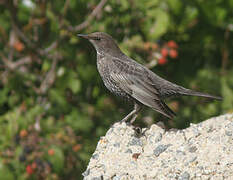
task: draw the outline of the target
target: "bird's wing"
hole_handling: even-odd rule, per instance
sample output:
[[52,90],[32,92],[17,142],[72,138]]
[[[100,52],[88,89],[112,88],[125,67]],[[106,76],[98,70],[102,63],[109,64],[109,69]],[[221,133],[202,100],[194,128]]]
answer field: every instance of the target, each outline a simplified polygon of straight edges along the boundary
[[176,114],[170,110],[168,106],[160,99],[157,89],[150,82],[148,78],[147,80],[147,70],[143,69],[145,68],[141,66],[136,66],[133,64],[129,64],[129,62],[118,61],[120,60],[115,61],[113,60],[114,63],[110,66],[114,66],[114,70],[110,72],[110,76],[112,79],[119,87],[133,98],[145,105],[150,107],[155,110],[170,118],[171,118]]

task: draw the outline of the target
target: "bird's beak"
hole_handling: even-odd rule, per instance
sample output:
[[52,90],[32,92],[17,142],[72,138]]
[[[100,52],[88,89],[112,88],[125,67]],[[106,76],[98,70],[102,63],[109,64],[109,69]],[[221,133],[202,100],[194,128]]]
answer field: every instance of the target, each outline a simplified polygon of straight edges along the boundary
[[89,36],[85,34],[77,34],[77,36],[84,38],[89,39]]

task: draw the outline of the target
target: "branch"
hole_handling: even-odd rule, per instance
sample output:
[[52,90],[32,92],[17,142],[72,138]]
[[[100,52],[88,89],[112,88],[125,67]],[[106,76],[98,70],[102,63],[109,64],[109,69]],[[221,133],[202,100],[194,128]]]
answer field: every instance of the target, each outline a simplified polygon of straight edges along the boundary
[[29,48],[34,50],[35,52],[41,56],[45,55],[48,56],[49,56],[49,52],[57,47],[58,43],[58,41],[53,42],[49,47],[44,50],[39,48],[39,47],[28,38],[27,37],[20,29],[18,23],[19,25],[17,18],[17,10],[15,6],[14,5],[12,0],[8,0],[6,4],[10,12],[11,22],[13,29],[17,35]]
[[49,56],[49,52],[50,52],[56,48],[57,48],[58,44],[58,40],[54,41],[53,44],[52,42],[50,46],[45,49],[41,50],[42,49],[38,50],[38,51],[40,55],[46,55],[50,57],[51,58],[50,54]]
[[25,34],[22,32],[18,26],[17,13],[17,9],[14,5],[14,4],[13,0],[8,0],[7,2],[6,0],[6,5],[8,8],[10,12],[11,23],[14,30],[19,37],[30,47],[35,47],[35,44],[31,42],[31,40],[27,38]]
[[31,63],[32,61],[32,60],[30,56],[26,56],[22,58],[21,58],[18,60],[14,62],[11,61],[3,55],[4,54],[0,52],[0,57],[1,57],[4,64],[6,68],[11,69],[9,70],[14,70],[18,68],[18,67],[22,65]]
[[64,6],[63,13],[63,17],[66,15],[68,8],[70,4],[70,0],[66,0]]
[[40,89],[35,89],[38,94],[42,94],[46,93],[48,89],[52,86],[55,80],[56,76],[56,68],[58,60],[62,58],[61,57],[58,53],[55,53],[53,56],[53,60],[51,69],[50,70],[46,75],[45,79],[44,79],[39,88]]
[[25,56],[27,57],[24,57],[18,60],[14,63],[13,64],[15,69],[22,65],[31,63],[32,61],[32,60],[30,56]]
[[94,10],[92,12],[84,22],[74,27],[70,26],[69,28],[68,26],[69,30],[74,31],[79,31],[87,27],[88,26],[89,26],[91,20],[93,20],[100,12],[104,6],[107,1],[108,0],[101,0]]

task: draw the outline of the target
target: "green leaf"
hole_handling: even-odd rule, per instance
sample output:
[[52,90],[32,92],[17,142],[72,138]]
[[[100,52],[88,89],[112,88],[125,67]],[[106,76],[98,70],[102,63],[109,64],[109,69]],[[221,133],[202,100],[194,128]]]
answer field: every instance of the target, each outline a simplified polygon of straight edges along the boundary
[[73,93],[76,93],[80,91],[81,89],[81,84],[80,80],[76,79],[70,79],[69,87],[70,87]]
[[15,178],[12,172],[13,171],[8,170],[10,169],[6,167],[1,161],[1,158],[0,160],[0,179],[3,180],[15,180]]
[[42,66],[42,70],[43,72],[47,72],[50,68],[51,66],[51,62],[50,64],[49,60],[44,60]]
[[65,120],[70,126],[74,128],[74,130],[79,131],[86,131],[93,127],[93,122],[86,116],[80,113],[76,110],[71,110],[73,111],[69,114],[65,116]]
[[158,9],[154,10],[151,10],[149,13],[155,18],[154,22],[150,28],[149,31],[149,36],[154,39],[157,39],[167,32],[167,31],[169,24],[169,18],[168,14],[165,11]]
[[78,38],[74,36],[72,36],[69,41],[71,44],[76,44],[78,42]]
[[59,91],[59,89],[51,89],[49,92],[49,94],[50,100],[56,104],[57,104],[63,107],[66,106],[66,100],[63,92]]
[[183,4],[182,5],[182,1],[178,0],[169,0],[167,1],[170,7],[177,16],[179,13],[182,13],[181,9]]
[[64,163],[65,159],[63,152],[64,151],[60,150],[62,149],[56,146],[53,146],[48,149],[52,149],[54,152],[54,154],[52,155],[47,155],[47,160],[52,164],[52,168],[56,173],[61,174],[64,167]]

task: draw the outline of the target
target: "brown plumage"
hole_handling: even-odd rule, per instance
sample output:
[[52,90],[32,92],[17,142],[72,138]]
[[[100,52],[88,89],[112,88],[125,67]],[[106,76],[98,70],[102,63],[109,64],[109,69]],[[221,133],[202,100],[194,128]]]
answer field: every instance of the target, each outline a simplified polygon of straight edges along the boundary
[[138,63],[124,54],[117,45],[111,36],[105,33],[101,32],[96,32],[88,35],[79,34],[78,36],[88,39],[94,46],[97,52],[97,67],[103,81],[106,87],[113,93],[128,99],[134,102],[135,106],[133,111],[128,114],[122,121],[127,121],[131,116],[132,118],[130,122],[133,123],[135,120],[139,111],[140,111],[142,105],[145,105],[166,116],[169,118],[173,118],[175,114],[164,102],[165,98],[173,96],[179,96],[183,95],[190,96],[200,96],[220,100],[223,98],[217,96],[213,96],[208,94],[194,91],[180,86],[172,83],[160,77],[142,65]]

